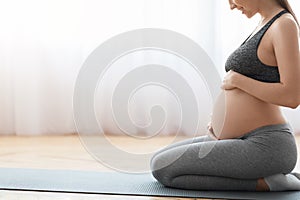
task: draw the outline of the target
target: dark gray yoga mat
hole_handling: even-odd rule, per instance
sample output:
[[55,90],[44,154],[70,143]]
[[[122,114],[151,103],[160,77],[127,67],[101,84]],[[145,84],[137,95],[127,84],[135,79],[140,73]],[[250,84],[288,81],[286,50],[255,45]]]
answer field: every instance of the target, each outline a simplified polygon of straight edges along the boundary
[[41,191],[54,192],[86,193],[91,194],[139,195],[146,196],[184,197],[197,198],[243,199],[284,200],[300,200],[300,192],[251,192],[205,191],[201,191],[183,190],[167,188],[155,181],[151,174],[138,174],[140,175],[112,172],[99,172],[83,171],[61,170],[24,169],[0,168],[0,189],[5,190]]

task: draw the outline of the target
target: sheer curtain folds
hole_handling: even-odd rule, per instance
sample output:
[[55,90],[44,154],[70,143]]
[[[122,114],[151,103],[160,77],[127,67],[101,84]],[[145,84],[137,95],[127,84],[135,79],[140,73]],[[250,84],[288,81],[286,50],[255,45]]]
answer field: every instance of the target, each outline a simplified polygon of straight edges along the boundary
[[[156,28],[172,30],[188,37],[200,45],[210,56],[222,77],[225,73],[224,66],[225,60],[229,53],[234,50],[254,28],[258,20],[257,16],[250,20],[246,18],[236,11],[230,11],[227,0],[136,0],[26,0],[12,0],[8,1],[0,0],[0,22],[1,26],[0,39],[0,134],[32,135],[49,134],[67,134],[76,132],[73,116],[72,99],[76,78],[82,65],[92,51],[107,39],[124,32],[142,28]],[[163,131],[167,135],[178,122],[178,111],[171,97],[153,87],[143,92],[132,101],[134,105],[129,111],[138,123],[145,124],[149,121],[146,114],[149,104],[145,101],[149,96],[160,97],[170,114],[167,118],[167,125]],[[202,112],[200,119],[204,121],[200,131],[204,131],[210,112],[205,104],[209,103],[209,99],[203,99],[204,105],[200,108]],[[284,110],[295,128],[300,131],[300,125],[298,125],[299,111]],[[99,119],[104,120],[105,130],[116,133],[121,132],[112,124],[112,117],[100,117]],[[300,17],[300,4],[297,0],[289,1],[295,9],[296,14]],[[99,104],[100,114],[104,112],[109,113],[109,108]],[[138,62],[132,58],[127,65],[131,66]],[[170,59],[169,64],[175,66],[177,61]],[[179,73],[189,73],[180,67]],[[195,85],[191,87],[199,88],[205,90],[205,87]],[[111,71],[112,78],[118,72]],[[111,90],[108,83],[107,92]],[[110,103],[104,99],[105,105]],[[202,95],[207,93],[203,90]]]

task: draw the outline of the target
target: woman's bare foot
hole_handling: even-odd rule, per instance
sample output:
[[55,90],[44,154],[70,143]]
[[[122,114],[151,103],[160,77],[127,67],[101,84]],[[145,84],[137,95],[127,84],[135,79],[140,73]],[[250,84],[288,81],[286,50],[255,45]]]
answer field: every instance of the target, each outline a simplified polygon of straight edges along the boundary
[[256,189],[256,191],[270,191],[270,190],[268,186],[264,180],[263,178],[259,178],[257,182]]

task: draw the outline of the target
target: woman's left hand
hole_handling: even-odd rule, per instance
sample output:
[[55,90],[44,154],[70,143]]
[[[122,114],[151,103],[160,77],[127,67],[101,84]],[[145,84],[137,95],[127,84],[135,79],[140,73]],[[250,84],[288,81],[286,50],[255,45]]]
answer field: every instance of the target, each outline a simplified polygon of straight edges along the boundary
[[236,85],[234,84],[236,79],[238,75],[238,73],[231,70],[228,72],[227,73],[223,80],[222,84],[221,89],[226,90],[231,90],[236,88]]

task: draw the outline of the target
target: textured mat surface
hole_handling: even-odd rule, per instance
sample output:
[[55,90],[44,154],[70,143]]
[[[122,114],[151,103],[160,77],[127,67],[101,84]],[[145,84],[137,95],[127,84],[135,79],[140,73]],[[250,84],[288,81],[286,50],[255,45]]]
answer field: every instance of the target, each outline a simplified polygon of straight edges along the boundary
[[139,195],[146,196],[186,197],[197,198],[205,198],[240,199],[244,199],[283,200],[300,200],[300,192],[238,192],[216,191],[199,191],[183,190],[167,188],[156,182],[150,174],[137,175],[113,172],[92,172],[82,171],[60,170],[23,169],[0,168],[0,189],[5,190],[20,190],[56,192],[88,193],[93,194]]

